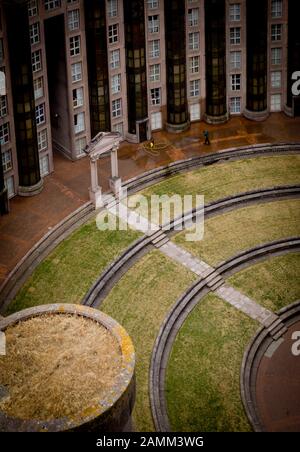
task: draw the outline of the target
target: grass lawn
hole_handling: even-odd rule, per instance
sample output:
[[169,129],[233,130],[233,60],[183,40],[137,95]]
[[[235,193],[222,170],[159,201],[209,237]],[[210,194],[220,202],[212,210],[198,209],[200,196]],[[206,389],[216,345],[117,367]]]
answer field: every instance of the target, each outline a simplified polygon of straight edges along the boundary
[[168,258],[158,251],[153,251],[145,256],[128,271],[112,290],[100,308],[121,323],[132,337],[136,351],[137,363],[136,367],[137,389],[137,395],[134,414],[135,427],[139,432],[153,431],[154,427],[151,414],[148,387],[149,381],[149,369],[153,346],[161,325],[168,311],[187,287],[189,287],[196,278],[193,274]]
[[292,253],[282,256],[274,257],[264,262],[255,265],[238,273],[227,280],[233,286],[250,297],[263,306],[275,312],[280,309],[300,299],[300,253]]
[[[161,196],[166,194],[170,196],[175,194],[204,195],[206,203],[228,196],[256,189],[261,189],[274,186],[296,184],[300,184],[300,156],[294,155],[286,156],[260,157],[218,164],[201,168],[184,174],[177,175],[150,187],[140,193],[144,195],[148,198],[152,195],[157,195]],[[144,205],[137,205],[136,210],[143,215],[148,217],[147,210]],[[138,199],[138,194],[130,198],[136,202]]]
[[255,332],[260,325],[214,295],[209,294],[196,306],[183,325],[175,340],[168,365],[166,383],[168,411],[171,424],[174,431],[191,431],[198,432],[251,431],[251,427],[244,412],[240,394],[240,369],[244,351]]
[[257,245],[283,238],[300,235],[300,200],[283,200],[260,204],[238,209],[211,218],[205,221],[205,225],[204,240],[196,242],[189,242],[185,240],[186,231],[181,232],[175,236],[173,240],[179,245],[183,247],[196,256],[214,266],[223,261],[242,251]]
[[135,240],[141,235],[131,230],[127,231],[98,231],[95,220],[94,219],[81,227],[65,240],[39,265],[9,306],[6,315],[32,306],[51,303],[79,303],[88,290],[107,265],[112,261]]

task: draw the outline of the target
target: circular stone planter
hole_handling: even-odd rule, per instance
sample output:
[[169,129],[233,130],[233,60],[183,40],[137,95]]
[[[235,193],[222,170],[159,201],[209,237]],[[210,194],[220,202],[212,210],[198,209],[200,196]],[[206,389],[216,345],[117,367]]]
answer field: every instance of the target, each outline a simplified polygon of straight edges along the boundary
[[[74,315],[74,321],[79,316],[91,321],[95,330],[95,322],[99,324],[99,330],[109,332],[108,338],[114,343],[119,357],[116,375],[105,394],[100,397],[98,402],[87,408],[78,409],[78,413],[69,417],[53,418],[46,420],[33,418],[29,420],[7,415],[4,411],[0,411],[0,431],[29,432],[34,431],[38,432],[45,431],[55,432],[62,431],[84,431],[111,432],[132,431],[131,415],[135,398],[135,355],[132,341],[124,329],[113,319],[99,311],[82,305],[62,304],[51,304],[27,309],[0,320],[0,331],[5,334],[7,329],[40,316],[48,317],[55,322],[55,316],[66,315],[70,320]],[[9,389],[5,395],[6,388],[2,387],[0,391],[0,398],[9,395]],[[72,375],[67,373],[67,378],[72,379]],[[0,355],[0,363],[4,358]],[[110,358],[109,350],[106,355]]]

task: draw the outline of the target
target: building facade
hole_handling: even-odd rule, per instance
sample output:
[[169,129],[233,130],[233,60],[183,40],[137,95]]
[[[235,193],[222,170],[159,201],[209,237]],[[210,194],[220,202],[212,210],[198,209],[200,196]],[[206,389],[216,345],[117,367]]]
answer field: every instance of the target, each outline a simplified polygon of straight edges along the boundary
[[299,15],[299,0],[32,0],[28,1],[0,0],[0,71],[5,71],[7,94],[0,99],[0,136],[2,159],[0,180],[4,181],[9,197],[19,194],[25,196],[36,194],[42,189],[44,176],[53,171],[53,150],[59,151],[72,161],[81,158],[88,143],[100,131],[119,131],[126,140],[137,143],[150,139],[152,131],[163,129],[176,133],[187,129],[191,122],[203,120],[217,124],[228,120],[229,116],[242,115],[254,120],[264,120],[272,112],[282,111],[291,116],[298,110],[291,92],[291,78],[293,73],[300,70],[300,39],[296,22]]

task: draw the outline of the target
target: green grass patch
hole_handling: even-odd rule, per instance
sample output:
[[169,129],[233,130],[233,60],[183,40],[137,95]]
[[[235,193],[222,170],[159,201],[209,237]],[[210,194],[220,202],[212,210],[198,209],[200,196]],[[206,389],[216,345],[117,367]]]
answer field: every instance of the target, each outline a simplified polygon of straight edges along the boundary
[[[152,195],[167,195],[171,196],[177,194],[182,195],[186,194],[193,195],[204,195],[206,203],[228,196],[252,190],[284,185],[297,184],[300,182],[300,157],[296,155],[288,155],[284,156],[260,157],[218,164],[200,168],[190,172],[171,177],[165,181],[152,186],[140,192],[148,198]],[[136,210],[143,215],[148,217],[148,213],[147,208],[143,205],[137,205]],[[139,195],[135,195],[132,199],[137,200]]]
[[168,411],[171,424],[174,431],[201,432],[252,431],[244,411],[240,395],[240,368],[245,348],[260,325],[214,295],[208,294],[194,309],[181,328],[174,343],[167,369],[166,388]]
[[136,352],[137,362],[136,367],[137,389],[137,395],[134,413],[135,427],[139,432],[154,431],[150,405],[148,387],[150,362],[153,346],[161,325],[168,311],[187,287],[189,287],[197,277],[178,264],[166,257],[158,251],[153,251],[146,255],[127,272],[113,289],[105,300],[100,309],[120,322],[132,337]]
[[282,256],[274,257],[264,262],[252,266],[240,272],[228,279],[230,284],[266,308],[275,312],[284,307],[300,299],[300,253],[292,253]]
[[10,314],[19,310],[37,305],[52,303],[79,303],[88,290],[108,264],[112,261],[135,240],[141,235],[134,231],[100,231],[96,225],[95,218],[76,231],[67,239],[60,243],[56,248],[36,269],[12,302],[8,307],[6,314]]
[[196,256],[214,266],[223,261],[242,251],[264,243],[284,238],[300,235],[300,200],[283,200],[281,201],[269,202],[238,209],[211,218],[205,221],[205,231],[203,240],[196,242],[189,242],[185,240],[186,231],[181,232],[175,236],[173,240],[179,245],[183,247]]

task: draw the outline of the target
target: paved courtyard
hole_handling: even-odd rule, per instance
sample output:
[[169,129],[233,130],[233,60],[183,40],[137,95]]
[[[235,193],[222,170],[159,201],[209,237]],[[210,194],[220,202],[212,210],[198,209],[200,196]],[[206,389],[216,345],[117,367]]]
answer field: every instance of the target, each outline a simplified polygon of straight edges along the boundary
[[[32,198],[15,197],[10,203],[11,211],[9,215],[0,218],[0,285],[17,263],[41,237],[65,217],[83,204],[89,200],[88,189],[90,183],[89,162],[87,158],[74,162],[69,161],[56,152],[54,158],[55,172],[49,176],[45,178],[44,191],[39,195]],[[242,146],[249,144],[300,141],[300,118],[294,119],[288,118],[283,114],[279,113],[271,115],[267,121],[260,123],[253,122],[241,117],[231,119],[227,124],[215,126],[208,125],[202,122],[192,125],[189,131],[178,135],[165,132],[153,133],[156,143],[161,142],[168,143],[168,147],[156,155],[149,153],[140,145],[133,145],[126,142],[122,144],[119,153],[120,174],[123,179],[127,179],[151,169],[171,162],[228,148]],[[108,179],[110,175],[110,159],[104,159],[99,162],[99,178],[104,190],[108,190]],[[203,129],[209,130],[210,134],[211,146],[204,146]]]

